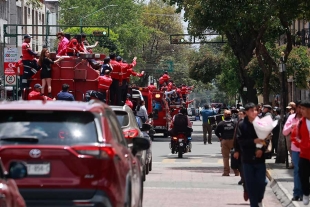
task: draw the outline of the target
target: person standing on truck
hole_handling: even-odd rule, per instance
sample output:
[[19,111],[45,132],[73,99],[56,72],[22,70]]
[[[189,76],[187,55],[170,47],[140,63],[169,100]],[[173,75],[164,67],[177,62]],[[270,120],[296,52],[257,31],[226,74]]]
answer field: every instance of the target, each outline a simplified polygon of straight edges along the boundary
[[104,58],[104,60],[101,70],[100,74],[101,76],[105,75],[105,71],[108,70],[111,72],[113,69],[110,63],[110,59],[111,58],[108,57]]
[[41,52],[38,64],[42,67],[41,74],[40,74],[42,82],[42,86],[41,93],[44,94],[44,90],[46,85],[48,86],[48,95],[51,99],[51,93],[52,89],[51,84],[52,73],[52,69],[51,65],[55,63],[60,62],[65,57],[59,57],[56,61],[52,61],[49,57],[49,51],[47,48],[43,48]]
[[136,112],[136,116],[140,117],[142,119],[143,123],[146,123],[148,120],[148,116],[147,111],[145,107],[145,101],[141,101],[140,104],[137,105]]
[[63,84],[62,87],[62,91],[57,94],[56,100],[71,101],[75,101],[73,94],[69,93],[69,85],[67,84]]
[[[211,110],[209,105],[205,105],[203,110],[200,111],[200,113],[202,116],[203,121],[202,125],[203,131],[203,139],[205,146],[207,141],[208,141],[208,144],[212,144],[211,140],[212,136],[212,127],[209,120],[209,117],[214,115],[216,114],[215,111]],[[206,135],[206,134],[208,133],[208,139]]]
[[65,36],[63,32],[58,32],[56,36],[57,36],[57,38],[59,41],[58,45],[57,54],[58,56],[62,56],[66,55],[67,45],[68,47],[69,41]]
[[121,64],[120,63],[116,61],[116,55],[115,53],[111,53],[110,56],[110,63],[113,69],[111,73],[112,83],[110,87],[110,94],[111,104],[120,106],[122,105],[121,101],[121,90],[123,77]]
[[30,80],[29,80],[39,69],[39,67],[35,58],[38,54],[32,50],[30,45],[31,39],[32,37],[28,34],[27,33],[24,37],[24,41],[22,44],[22,60],[24,68],[24,72],[22,76],[20,85],[22,90],[25,88],[29,88]]
[[112,83],[112,79],[110,75],[110,71],[108,70],[106,70],[104,75],[99,76],[98,81],[98,91],[92,90],[90,90],[86,91],[85,96],[85,101],[87,102],[91,100],[91,98],[94,98],[99,100],[103,102],[105,102],[106,97],[106,93],[109,89]]

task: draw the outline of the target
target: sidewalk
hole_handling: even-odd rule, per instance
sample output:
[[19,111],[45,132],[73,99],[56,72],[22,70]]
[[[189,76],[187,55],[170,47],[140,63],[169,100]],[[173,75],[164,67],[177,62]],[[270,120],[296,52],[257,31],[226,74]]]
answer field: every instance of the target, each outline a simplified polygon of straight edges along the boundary
[[276,164],[274,158],[266,160],[267,174],[268,179],[269,177],[270,183],[271,181],[270,186],[277,197],[284,207],[302,207],[304,206],[301,200],[300,202],[292,201],[291,200],[293,196],[293,189],[294,185],[293,180],[293,169],[286,169],[286,168],[285,164]]

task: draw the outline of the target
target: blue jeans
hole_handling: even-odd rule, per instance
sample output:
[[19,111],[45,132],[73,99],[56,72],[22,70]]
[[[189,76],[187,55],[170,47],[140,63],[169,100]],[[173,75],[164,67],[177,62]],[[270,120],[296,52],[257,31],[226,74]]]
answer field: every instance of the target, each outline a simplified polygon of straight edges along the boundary
[[264,195],[266,184],[266,168],[265,163],[253,164],[243,163],[243,167],[244,177],[248,195],[249,196],[250,204],[251,207],[258,207],[258,203],[262,202]]
[[293,196],[295,197],[297,196],[302,197],[303,195],[302,189],[301,187],[301,183],[299,175],[299,164],[298,166],[299,160],[299,156],[300,152],[294,151],[292,151],[292,160],[294,164],[294,183]]

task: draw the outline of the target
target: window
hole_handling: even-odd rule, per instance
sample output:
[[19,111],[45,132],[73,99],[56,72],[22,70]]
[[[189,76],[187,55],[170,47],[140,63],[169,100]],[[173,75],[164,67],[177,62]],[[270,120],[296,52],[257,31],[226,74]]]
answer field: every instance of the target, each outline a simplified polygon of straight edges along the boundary
[[[0,144],[4,145],[7,144],[23,144],[27,143],[20,140],[30,138],[39,140],[35,144],[58,145],[67,145],[83,143],[93,143],[98,141],[96,127],[94,120],[95,118],[93,114],[89,112],[79,112],[71,111],[73,112],[53,111],[34,111],[1,111],[0,122],[0,138],[8,140],[1,140]],[[34,144],[32,141],[31,144]]]
[[117,119],[116,119],[114,114],[113,113],[113,112],[108,111],[106,112],[107,116],[106,118],[110,121],[109,122],[110,128],[113,135],[113,139],[114,139],[121,144],[125,146],[127,146],[127,143],[124,137],[123,136],[122,129],[121,129]]
[[38,18],[39,16],[39,21],[41,21],[41,12],[39,12]]
[[127,126],[129,123],[129,118],[127,112],[121,111],[114,111],[114,113],[115,113],[119,123],[121,126]]

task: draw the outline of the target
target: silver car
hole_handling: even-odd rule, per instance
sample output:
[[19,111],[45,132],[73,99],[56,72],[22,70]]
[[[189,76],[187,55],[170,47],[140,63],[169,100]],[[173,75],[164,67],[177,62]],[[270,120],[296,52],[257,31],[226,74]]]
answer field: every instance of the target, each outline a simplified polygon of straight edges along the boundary
[[[125,105],[123,106],[110,106],[116,115],[117,118],[122,128],[124,136],[126,139],[129,146],[131,146],[132,142],[132,138],[137,137],[145,137],[145,134],[141,131],[147,131],[149,130],[148,125],[142,124],[142,128],[140,128],[138,124],[135,116],[133,112],[129,106]],[[147,151],[145,150],[141,151],[136,154],[137,157],[140,161],[143,182],[146,178],[147,171],[150,167],[146,165],[148,164]]]

